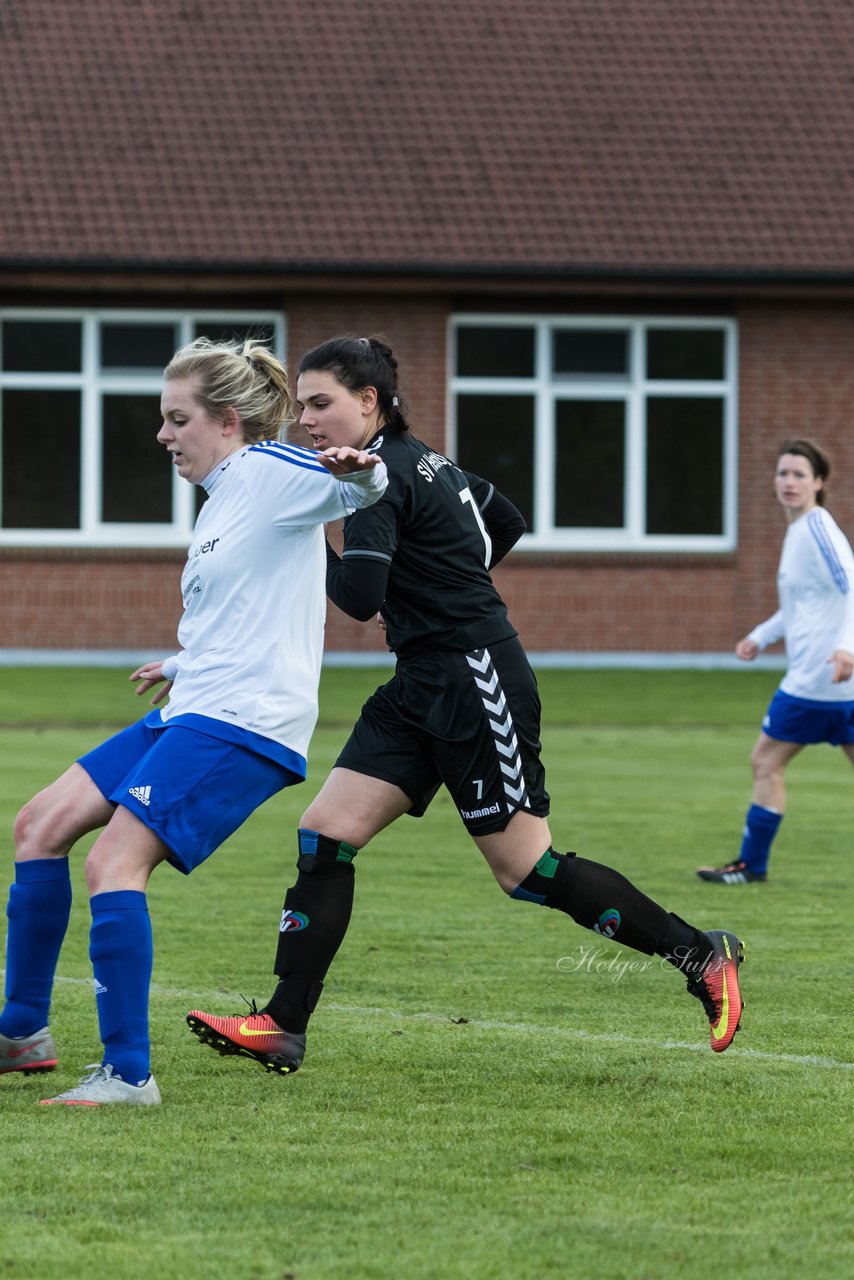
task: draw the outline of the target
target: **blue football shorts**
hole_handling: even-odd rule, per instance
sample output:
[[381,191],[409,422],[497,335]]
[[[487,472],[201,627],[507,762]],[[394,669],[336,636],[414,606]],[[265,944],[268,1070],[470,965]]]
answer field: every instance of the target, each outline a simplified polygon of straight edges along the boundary
[[241,746],[179,725],[150,726],[141,720],[112,737],[77,760],[111,804],[122,805],[150,828],[170,851],[167,861],[186,875],[210,856],[261,804],[284,787],[303,779],[278,763]]
[[854,702],[840,702],[806,699],[790,695],[778,689],[774,695],[762,724],[763,732],[773,739],[804,744],[828,743],[835,746],[854,743]]

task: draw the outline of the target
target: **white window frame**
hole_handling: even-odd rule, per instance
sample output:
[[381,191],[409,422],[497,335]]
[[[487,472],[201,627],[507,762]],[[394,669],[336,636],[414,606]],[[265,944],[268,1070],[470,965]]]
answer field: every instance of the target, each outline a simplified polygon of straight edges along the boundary
[[[534,531],[524,534],[516,548],[523,551],[730,552],[737,544],[737,488],[738,334],[736,321],[728,317],[691,315],[562,315],[461,313],[450,317],[447,345],[449,454],[456,458],[458,441],[456,410],[457,396],[462,393],[534,395],[535,401],[534,442]],[[718,535],[667,535],[646,533],[645,487],[646,425],[644,406],[647,395],[720,398],[723,402],[722,534]],[[625,525],[619,529],[554,527],[552,478],[555,453],[554,405],[560,399],[622,399],[626,404]],[[641,363],[648,329],[715,329],[724,333],[724,379],[717,381],[647,379]],[[460,377],[456,373],[456,333],[463,327],[532,327],[535,331],[535,372],[531,378]],[[628,330],[629,374],[624,377],[551,376],[551,331],[571,329]],[[478,472],[489,480],[489,460],[486,456]]]
[[[102,370],[99,365],[99,330],[101,323],[150,325],[165,324],[176,325],[179,347],[192,340],[194,327],[200,323],[241,326],[253,324],[273,325],[276,355],[285,359],[286,322],[282,312],[235,309],[120,309],[0,308],[0,321],[76,321],[82,325],[81,369],[79,373],[13,373],[0,370],[0,389],[69,389],[81,392],[81,424],[80,529],[0,529],[0,547],[82,547],[183,548],[191,538],[195,521],[196,487],[181,478],[173,467],[172,480],[172,518],[169,523],[123,524],[98,519],[101,488],[101,436],[100,397],[105,394],[150,394],[159,397],[162,387],[162,372]],[[152,423],[152,433],[156,435],[159,423]]]

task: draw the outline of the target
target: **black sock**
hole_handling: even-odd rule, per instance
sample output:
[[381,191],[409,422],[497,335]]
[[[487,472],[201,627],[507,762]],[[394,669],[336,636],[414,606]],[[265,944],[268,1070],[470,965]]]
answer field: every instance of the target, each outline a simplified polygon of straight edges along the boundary
[[272,996],[263,1010],[284,1030],[296,1034],[305,1034],[309,1019],[320,997],[323,987],[323,982],[312,983],[298,973],[293,973],[280,980]]
[[682,971],[689,980],[700,975],[713,954],[713,949],[706,934],[692,926],[674,914],[670,912],[668,928],[656,952],[673,965]]
[[357,851],[345,843],[332,840],[318,833],[299,830],[298,878],[285,897],[274,971],[281,979],[265,1010],[284,1030],[303,1034],[321,993],[324,979],[346,933],[351,914],[354,892],[354,871],[352,860]]
[[669,913],[639,890],[619,872],[571,853],[560,854],[549,848],[535,868],[511,896],[539,902],[551,908],[563,911],[581,926],[646,954],[660,954],[678,967],[684,967],[684,957],[693,951],[692,960],[705,948],[707,955],[711,950],[703,934]]

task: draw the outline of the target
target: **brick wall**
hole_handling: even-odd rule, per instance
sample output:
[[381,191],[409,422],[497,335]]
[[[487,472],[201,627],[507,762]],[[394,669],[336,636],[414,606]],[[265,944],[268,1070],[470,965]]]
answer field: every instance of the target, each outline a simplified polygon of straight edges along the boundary
[[185,557],[182,553],[101,552],[42,552],[4,549],[0,554],[0,648],[70,649],[163,649],[164,654],[176,651],[176,627],[181,616],[180,576]]
[[[835,463],[828,506],[850,537],[854,538],[854,433],[850,427],[854,397],[854,309],[847,305],[757,304],[738,305],[740,361],[739,547],[729,556],[511,555],[495,576],[526,646],[532,651],[728,651],[739,637],[775,609],[775,571],[785,524],[771,491],[777,445],[789,434],[811,435],[829,451]],[[180,607],[178,587],[182,558],[178,553],[5,550],[0,551],[0,648],[112,648],[173,650]],[[451,304],[443,297],[410,300],[396,296],[320,298],[306,295],[287,298],[289,342],[293,356],[336,332],[385,333],[401,358],[402,389],[414,431],[432,445],[444,449],[447,319]],[[383,650],[382,638],[373,624],[356,624],[329,606],[327,647],[358,651]]]
[[739,636],[776,608],[776,567],[786,523],[772,492],[773,472],[778,446],[790,436],[810,436],[830,454],[833,464],[826,505],[854,544],[854,311],[851,306],[793,307],[753,305],[738,309],[740,357],[739,549],[734,572],[733,634]]

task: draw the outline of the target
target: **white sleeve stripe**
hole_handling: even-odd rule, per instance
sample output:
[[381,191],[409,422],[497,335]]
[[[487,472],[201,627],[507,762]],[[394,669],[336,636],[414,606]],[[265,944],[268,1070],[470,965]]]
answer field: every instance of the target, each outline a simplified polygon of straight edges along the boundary
[[845,570],[822,522],[820,514],[817,510],[808,516],[808,527],[827,565],[834,582],[842,594],[848,594],[849,588],[848,578]]

